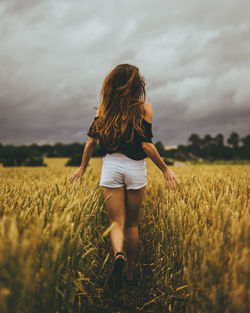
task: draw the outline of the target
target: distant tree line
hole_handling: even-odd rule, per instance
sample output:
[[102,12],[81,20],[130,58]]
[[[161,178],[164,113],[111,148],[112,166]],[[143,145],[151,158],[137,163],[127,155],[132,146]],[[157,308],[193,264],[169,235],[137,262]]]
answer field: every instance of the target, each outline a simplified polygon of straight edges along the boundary
[[166,156],[173,159],[183,161],[190,160],[197,160],[201,159],[210,161],[221,160],[250,160],[250,135],[240,138],[238,134],[234,130],[226,141],[227,145],[224,144],[224,139],[223,135],[219,133],[214,137],[208,134],[201,138],[196,134],[192,133],[188,139],[188,145],[178,145],[178,149],[165,150],[163,144],[159,141],[155,143],[156,148],[161,156]]
[[[165,159],[166,163],[171,164],[170,159],[182,161],[191,160],[206,160],[210,161],[219,160],[250,160],[250,135],[241,138],[234,130],[226,141],[227,145],[224,144],[224,139],[223,135],[219,133],[214,137],[208,134],[201,138],[196,134],[191,134],[186,145],[180,145],[175,149],[166,150],[162,142],[160,141],[156,142],[155,145],[160,155]],[[17,146],[11,145],[2,145],[0,142],[0,162],[5,166],[45,166],[43,159],[45,157],[66,157],[70,158],[66,165],[78,166],[81,163],[82,155],[85,144],[75,143],[69,144],[57,143],[53,145],[37,145],[37,144]],[[97,143],[92,157],[99,157],[98,152],[99,146]]]
[[0,163],[2,163],[4,167],[11,166],[46,166],[43,161],[43,157],[39,150],[36,147],[36,145],[26,146],[21,146],[7,145],[5,146],[0,143]]
[[[8,166],[45,166],[43,158],[46,157],[54,158],[65,157],[71,158],[68,165],[73,165],[80,164],[85,143],[84,144],[76,143],[69,144],[57,143],[53,145],[47,145],[49,144],[41,145],[37,145],[37,144],[16,146],[12,145],[4,145],[0,143],[0,163],[7,167]],[[98,157],[98,145],[94,149],[93,157]]]

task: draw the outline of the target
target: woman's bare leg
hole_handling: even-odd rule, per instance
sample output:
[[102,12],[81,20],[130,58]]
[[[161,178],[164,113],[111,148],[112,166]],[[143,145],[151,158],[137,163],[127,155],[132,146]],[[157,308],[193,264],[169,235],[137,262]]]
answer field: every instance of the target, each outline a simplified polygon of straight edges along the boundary
[[146,186],[136,190],[126,190],[126,222],[125,226],[126,228],[127,245],[128,267],[128,279],[133,279],[134,266],[137,258],[139,243],[139,233],[137,223],[138,222],[139,210],[141,206]]
[[115,188],[103,187],[104,189],[104,198],[106,198],[111,194],[112,194],[110,198],[106,201],[106,207],[110,224],[115,223],[114,227],[111,229],[110,233],[110,237],[114,255],[118,252],[123,250],[124,234],[125,219],[126,215],[125,202],[125,191],[124,187]]

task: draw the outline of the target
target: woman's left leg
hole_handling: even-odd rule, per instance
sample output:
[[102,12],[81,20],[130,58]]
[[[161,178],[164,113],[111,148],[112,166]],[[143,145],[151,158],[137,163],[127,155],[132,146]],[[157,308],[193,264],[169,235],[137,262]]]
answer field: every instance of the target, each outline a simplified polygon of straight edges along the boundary
[[107,198],[111,194],[110,198],[106,202],[106,207],[110,224],[115,223],[114,227],[110,230],[110,237],[114,255],[118,252],[123,250],[124,236],[124,231],[126,215],[125,200],[125,190],[124,185],[123,187],[115,188],[104,187],[104,198]]

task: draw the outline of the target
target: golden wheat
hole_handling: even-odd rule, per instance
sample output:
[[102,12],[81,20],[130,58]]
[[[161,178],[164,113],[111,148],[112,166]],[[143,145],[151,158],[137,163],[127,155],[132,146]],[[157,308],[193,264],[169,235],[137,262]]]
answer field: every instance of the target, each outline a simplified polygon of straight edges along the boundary
[[182,184],[180,190],[170,192],[164,188],[163,176],[151,161],[147,158],[148,184],[140,214],[139,230],[140,234],[140,247],[137,268],[143,279],[141,286],[135,291],[125,290],[119,299],[110,297],[103,288],[112,259],[110,240],[108,234],[110,230],[102,190],[99,184],[101,165],[101,159],[92,159],[82,180],[71,185],[67,182],[75,168],[65,167],[66,159],[46,159],[47,168],[0,168],[0,313],[27,312],[149,312],[249,312],[249,249],[250,237],[249,184],[250,165],[192,165],[174,166],[173,169]]

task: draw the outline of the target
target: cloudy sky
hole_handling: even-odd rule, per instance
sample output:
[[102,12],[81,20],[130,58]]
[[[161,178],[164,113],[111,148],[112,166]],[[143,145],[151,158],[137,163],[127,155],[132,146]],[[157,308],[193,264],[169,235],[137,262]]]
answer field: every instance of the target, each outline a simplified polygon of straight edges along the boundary
[[147,101],[153,105],[153,126],[154,142],[161,140],[165,145],[186,144],[191,133],[197,133],[202,137],[206,134],[215,135],[222,132],[226,140],[234,129],[242,137],[249,133],[250,103],[250,2],[246,0],[151,0],[126,0],[84,0],[0,0],[0,142],[4,144],[56,143],[86,142],[87,138],[86,133],[95,115],[95,108],[99,103],[100,88],[107,73],[116,65],[122,63],[130,63],[138,66],[146,81]]

